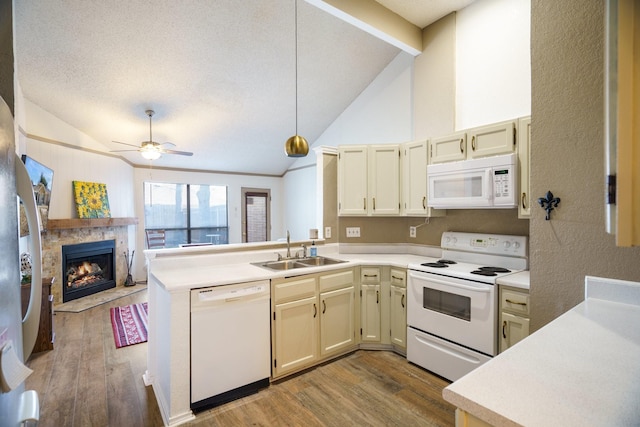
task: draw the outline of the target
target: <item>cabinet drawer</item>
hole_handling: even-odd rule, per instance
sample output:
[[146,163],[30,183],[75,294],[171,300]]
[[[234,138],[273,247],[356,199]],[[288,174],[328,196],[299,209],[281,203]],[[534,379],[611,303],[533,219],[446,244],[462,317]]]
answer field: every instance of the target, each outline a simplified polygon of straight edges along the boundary
[[276,281],[273,282],[273,293],[274,303],[277,304],[298,299],[315,296],[316,290],[316,280],[314,276],[309,278],[306,278],[294,280]]
[[528,293],[515,291],[506,289],[501,289],[501,309],[507,311],[518,314],[528,316],[530,312],[529,295]]
[[319,284],[320,292],[324,292],[337,289],[353,285],[353,273],[352,269],[347,271],[342,271],[331,274],[323,275],[319,277]]
[[368,283],[378,283],[381,281],[381,277],[380,268],[376,267],[361,267],[361,283],[365,284]]
[[402,270],[395,269],[391,269],[391,285],[399,287],[406,287],[406,271]]

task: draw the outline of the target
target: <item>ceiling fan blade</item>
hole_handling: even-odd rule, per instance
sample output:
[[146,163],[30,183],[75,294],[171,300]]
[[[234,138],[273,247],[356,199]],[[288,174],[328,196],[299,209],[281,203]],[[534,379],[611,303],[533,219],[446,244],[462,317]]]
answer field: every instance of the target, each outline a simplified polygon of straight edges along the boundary
[[176,145],[174,143],[170,142],[165,142],[158,145],[165,146],[170,146],[175,147]]
[[108,151],[112,153],[123,152],[134,152],[141,151],[138,149],[132,149],[130,150],[114,150]]
[[191,156],[194,154],[191,152],[182,151],[170,150],[166,150],[164,149],[160,152],[167,154],[174,154],[187,156]]
[[120,144],[129,146],[139,148],[139,146],[137,145],[135,145],[127,143],[116,141],[112,141],[112,142]]

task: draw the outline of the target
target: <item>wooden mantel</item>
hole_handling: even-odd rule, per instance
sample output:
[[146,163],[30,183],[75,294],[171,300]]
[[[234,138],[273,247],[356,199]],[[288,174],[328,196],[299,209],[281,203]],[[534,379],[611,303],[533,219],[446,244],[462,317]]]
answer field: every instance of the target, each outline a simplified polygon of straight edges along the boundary
[[105,227],[127,226],[130,225],[138,225],[138,218],[134,217],[123,217],[121,218],[105,218],[83,219],[49,219],[46,224],[46,229],[50,230],[61,229],[88,228]]

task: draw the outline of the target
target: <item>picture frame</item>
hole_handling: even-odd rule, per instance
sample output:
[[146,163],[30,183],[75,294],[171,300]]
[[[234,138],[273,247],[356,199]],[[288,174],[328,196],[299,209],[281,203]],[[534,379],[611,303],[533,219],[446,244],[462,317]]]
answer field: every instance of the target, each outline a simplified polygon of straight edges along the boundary
[[84,219],[93,218],[110,218],[111,216],[107,191],[106,184],[102,183],[98,183],[81,181],[72,181],[75,201],[78,218]]

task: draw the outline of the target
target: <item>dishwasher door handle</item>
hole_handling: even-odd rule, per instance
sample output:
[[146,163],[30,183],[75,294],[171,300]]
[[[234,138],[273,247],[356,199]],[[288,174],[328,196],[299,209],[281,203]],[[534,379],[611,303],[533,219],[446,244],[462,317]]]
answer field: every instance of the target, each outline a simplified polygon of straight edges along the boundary
[[198,297],[199,301],[204,303],[208,302],[223,301],[231,302],[243,299],[247,299],[256,295],[261,294],[266,292],[266,287],[262,285],[253,286],[226,291],[222,290],[217,292],[213,289],[204,290],[199,292]]

